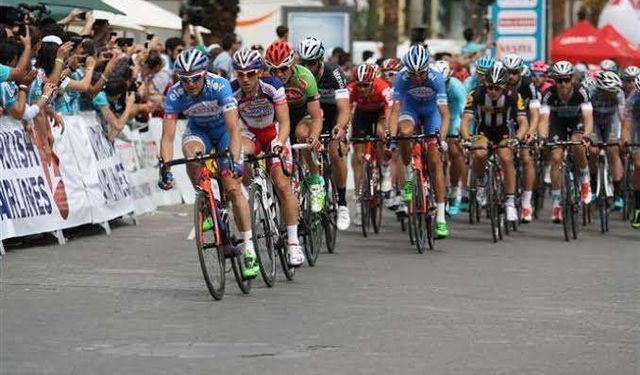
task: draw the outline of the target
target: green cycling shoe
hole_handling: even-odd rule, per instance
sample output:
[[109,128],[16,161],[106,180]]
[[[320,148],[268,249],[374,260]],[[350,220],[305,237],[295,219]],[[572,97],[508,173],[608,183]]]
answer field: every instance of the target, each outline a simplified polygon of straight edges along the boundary
[[435,235],[437,240],[438,239],[444,239],[448,237],[449,235],[449,231],[448,226],[446,222],[436,222]]
[[259,265],[257,263],[255,254],[249,253],[245,251],[243,254],[244,261],[243,276],[246,279],[252,279],[257,277],[260,271]]
[[412,200],[413,192],[413,180],[411,179],[405,179],[403,184],[402,197],[403,201],[405,202],[409,202]]

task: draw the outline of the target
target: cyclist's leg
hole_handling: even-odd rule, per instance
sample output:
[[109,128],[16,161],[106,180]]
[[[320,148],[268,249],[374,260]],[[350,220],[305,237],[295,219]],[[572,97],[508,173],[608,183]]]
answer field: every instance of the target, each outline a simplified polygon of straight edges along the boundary
[[[501,148],[497,150],[497,154],[503,173],[503,178],[505,198],[506,215],[508,221],[518,221],[518,214],[515,205],[516,174],[514,163],[514,155],[511,148]],[[505,139],[499,144],[503,145],[506,144],[507,140]]]
[[[182,149],[184,157],[192,157],[198,153],[206,153],[212,151],[212,143],[206,128],[201,127],[191,124],[189,124],[186,129],[182,139]],[[190,163],[186,165],[187,173],[194,187],[199,183],[198,178],[200,165],[196,163]]]
[[536,180],[536,174],[535,159],[534,159],[530,149],[521,149],[520,152],[520,158],[522,163],[523,173],[523,187],[522,198],[521,203],[523,210],[527,210],[527,216],[531,216],[531,203],[532,193],[535,186]]
[[[409,201],[412,199],[412,192],[413,186],[411,161],[412,159],[412,142],[408,140],[399,141],[399,151],[402,162],[404,172],[403,189],[403,201]],[[417,112],[411,108],[403,106],[399,114],[398,135],[404,137],[413,135],[415,125],[419,120]]]
[[[612,179],[614,190],[614,207],[621,210],[624,204],[622,197],[622,193],[621,189],[623,174],[623,168],[622,161],[620,157],[620,148],[617,146],[610,146],[605,150],[609,166],[609,171]],[[609,123],[605,135],[608,143],[610,144],[619,143],[620,139],[620,122],[615,120],[613,122]]]
[[[340,142],[336,141],[328,143],[328,150],[331,167],[332,177],[337,189],[338,197],[338,205],[346,207],[346,185],[348,174],[347,166],[344,158],[339,156],[338,147],[340,147]],[[324,117],[322,134],[331,134],[336,123],[337,117],[337,108],[323,108],[323,113]]]
[[[374,135],[372,131],[375,119],[372,116],[370,112],[365,112],[356,110],[353,117],[352,137],[357,138],[361,138]],[[362,143],[357,143],[352,146],[354,151],[352,155],[351,161],[353,172],[354,186],[355,192],[359,191],[361,175],[362,155],[363,154],[365,145]]]
[[[259,145],[257,142],[257,138],[255,134],[245,127],[241,127],[241,142],[243,151],[245,155],[253,155],[257,154],[256,149]],[[253,171],[250,163],[245,163],[243,177],[242,181],[245,186],[249,186],[251,183],[252,175]]]
[[[446,184],[439,138],[435,138],[430,140],[426,151],[428,168],[431,174],[435,197],[436,205],[436,226],[435,230],[437,238],[444,238],[448,237],[449,233],[446,221],[445,208]],[[435,134],[440,131],[442,119],[438,108],[424,114],[424,118],[423,133],[428,135]]]
[[[632,217],[632,226],[636,229],[640,229],[640,149],[636,149],[632,154],[632,157],[634,165],[634,170],[632,182],[632,186],[634,191],[635,203],[635,208]],[[636,141],[633,143],[640,143],[640,134],[636,134]]]
[[[306,116],[297,124],[295,132],[295,137],[298,143],[306,143],[311,133],[310,127],[311,123],[310,117]],[[309,170],[312,175],[317,175],[319,170],[317,164],[312,160],[311,156],[311,152],[308,150],[303,150],[301,153],[303,157],[305,164]]]
[[[575,164],[580,171],[581,189],[581,200],[586,204],[590,203],[592,198],[591,191],[591,179],[588,160],[584,146],[580,145],[576,146],[572,146],[571,150]],[[572,141],[581,141],[584,133],[583,125],[579,124],[576,128],[572,129],[571,138]]]

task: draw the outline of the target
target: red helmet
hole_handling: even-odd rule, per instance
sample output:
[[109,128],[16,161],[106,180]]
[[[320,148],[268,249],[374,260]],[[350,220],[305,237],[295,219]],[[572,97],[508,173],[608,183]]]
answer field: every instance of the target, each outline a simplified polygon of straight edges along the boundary
[[388,58],[382,61],[382,70],[385,71],[400,71],[402,68],[402,64],[400,60],[396,58]]
[[369,83],[374,81],[378,74],[378,66],[374,64],[362,64],[357,67],[356,74],[356,78],[357,82]]
[[269,68],[276,68],[285,67],[291,66],[294,62],[294,57],[293,50],[287,42],[282,40],[278,40],[267,47],[265,54],[265,62]]

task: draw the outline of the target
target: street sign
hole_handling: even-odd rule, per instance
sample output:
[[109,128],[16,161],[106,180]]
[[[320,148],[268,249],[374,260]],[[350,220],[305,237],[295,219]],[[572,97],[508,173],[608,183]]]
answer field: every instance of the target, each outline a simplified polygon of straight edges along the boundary
[[498,0],[491,8],[491,16],[494,27],[494,39],[496,42],[496,56],[499,57],[509,53],[515,53],[521,55],[525,61],[530,62],[536,60],[544,60],[546,56],[546,39],[545,0]]

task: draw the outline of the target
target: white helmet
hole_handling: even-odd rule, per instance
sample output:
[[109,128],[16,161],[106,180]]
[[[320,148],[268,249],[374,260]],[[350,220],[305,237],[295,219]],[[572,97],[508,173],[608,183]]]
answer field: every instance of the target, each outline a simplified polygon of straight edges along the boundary
[[600,66],[602,70],[607,71],[616,72],[618,71],[618,67],[615,61],[614,61],[610,59],[605,59],[600,62]]
[[297,52],[301,60],[319,60],[324,58],[325,50],[320,40],[314,37],[307,37],[299,43],[297,48]]
[[639,76],[635,76],[637,77],[634,79],[634,84],[636,91],[640,92],[640,75]]
[[640,69],[636,66],[631,65],[631,66],[626,67],[621,74],[621,78],[624,79],[633,79],[638,76],[640,75]]
[[448,61],[444,60],[437,60],[433,65],[433,69],[438,72],[442,74],[445,79],[445,80],[449,78],[452,72]]
[[596,75],[595,80],[596,88],[602,90],[612,92],[616,92],[622,88],[622,82],[620,78],[616,73],[609,71],[601,71]]
[[574,66],[569,62],[567,61],[559,61],[555,63],[551,67],[550,71],[550,75],[553,76],[562,76],[573,75],[575,72]]
[[403,56],[402,61],[405,68],[410,72],[415,73],[422,72],[427,70],[429,66],[430,54],[427,48],[421,45],[417,44],[410,47],[409,51]]
[[596,84],[595,79],[590,76],[591,75],[586,75],[581,82],[582,86],[584,87],[589,91],[595,90],[596,86]]
[[520,71],[523,67],[523,61],[522,57],[516,54],[507,54],[502,60],[504,66],[507,70],[516,71]]

